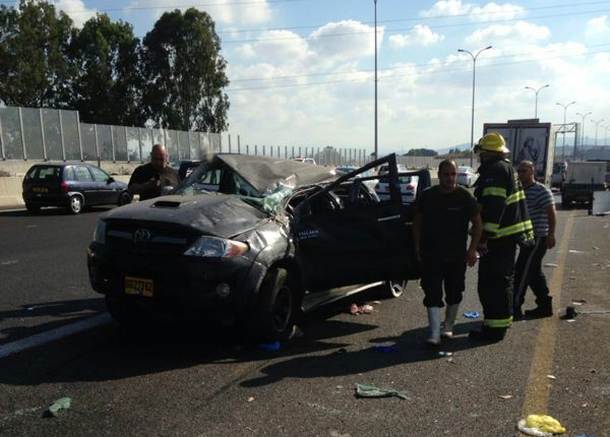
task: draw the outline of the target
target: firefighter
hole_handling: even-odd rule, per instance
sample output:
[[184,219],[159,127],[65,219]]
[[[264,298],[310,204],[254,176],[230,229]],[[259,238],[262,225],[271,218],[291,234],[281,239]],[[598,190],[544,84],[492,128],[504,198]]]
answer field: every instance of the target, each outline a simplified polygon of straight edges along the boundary
[[478,153],[481,164],[478,171],[479,177],[475,189],[475,195],[480,206],[483,223],[483,233],[479,247],[480,257],[478,284],[478,292],[484,314],[484,322],[481,330],[471,331],[469,337],[474,340],[491,341],[501,341],[512,322],[514,269],[516,248],[518,244],[527,244],[533,241],[533,227],[528,215],[524,192],[511,164],[506,158],[510,151],[506,146],[503,136],[495,131],[482,137],[473,150]]

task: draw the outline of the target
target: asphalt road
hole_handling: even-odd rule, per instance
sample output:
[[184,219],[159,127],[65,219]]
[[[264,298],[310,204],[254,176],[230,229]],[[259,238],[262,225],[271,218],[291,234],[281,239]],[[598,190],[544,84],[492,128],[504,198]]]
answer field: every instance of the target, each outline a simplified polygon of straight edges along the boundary
[[[610,314],[581,314],[571,323],[557,317],[515,323],[504,342],[492,345],[471,344],[464,334],[479,322],[459,317],[458,337],[441,348],[454,354],[450,359],[421,346],[426,324],[421,291],[416,283],[410,283],[408,292],[398,300],[382,300],[371,315],[353,316],[344,312],[354,298],[310,315],[301,326],[305,336],[283,345],[279,352],[265,352],[241,342],[238,332],[207,326],[196,326],[189,329],[155,329],[128,336],[113,323],[0,360],[0,436],[46,436],[119,435],[200,436],[271,435],[344,436],[397,435],[420,436],[514,436],[517,420],[531,413],[548,413],[566,425],[569,435],[610,436]],[[103,311],[100,299],[88,287],[84,254],[98,211],[79,216],[53,215],[30,217],[0,212],[0,331],[3,343]],[[545,268],[559,310],[575,300],[584,300],[578,312],[610,310],[610,217],[591,217],[581,210],[560,212],[559,244],[544,260],[557,266]],[[358,399],[353,392],[356,382],[404,391],[410,399]],[[475,290],[476,269],[469,271],[463,310],[480,310]],[[53,401],[66,395],[72,399],[72,407],[55,418],[43,418],[44,409]],[[373,347],[380,344],[397,346],[395,352],[379,352]],[[357,301],[376,300],[375,292],[356,297]],[[526,308],[533,306],[533,298],[528,294]]]

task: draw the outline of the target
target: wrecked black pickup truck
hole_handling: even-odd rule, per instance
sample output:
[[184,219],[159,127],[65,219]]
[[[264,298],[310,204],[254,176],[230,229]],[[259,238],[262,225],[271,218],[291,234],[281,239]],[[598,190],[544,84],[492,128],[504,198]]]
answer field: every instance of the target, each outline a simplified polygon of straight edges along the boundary
[[[418,277],[411,232],[412,205],[402,205],[398,176],[415,175],[419,176],[418,193],[431,184],[427,169],[398,175],[395,155],[389,155],[338,178],[330,169],[287,160],[231,154],[218,154],[201,163],[172,194],[128,205],[108,212],[98,222],[88,252],[89,276],[93,289],[105,295],[108,311],[121,324],[138,324],[155,316],[176,318],[180,320],[217,319],[226,323],[245,323],[249,332],[271,340],[288,337],[298,314],[323,304],[372,287],[384,286],[390,296],[399,297],[406,286],[406,281]],[[381,202],[370,183],[375,179],[390,183],[390,197]],[[382,176],[365,176],[367,170],[389,163],[390,171]]]

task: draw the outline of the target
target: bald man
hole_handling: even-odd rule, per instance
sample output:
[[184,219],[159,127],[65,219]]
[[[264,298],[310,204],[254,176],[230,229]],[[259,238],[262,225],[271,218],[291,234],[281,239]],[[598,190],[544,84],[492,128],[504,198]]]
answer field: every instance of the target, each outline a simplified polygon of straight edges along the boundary
[[151,159],[149,163],[137,167],[131,176],[128,186],[128,190],[132,195],[139,194],[141,200],[149,199],[160,196],[163,188],[168,186],[175,187],[179,184],[180,180],[178,174],[175,170],[168,166],[168,154],[165,148],[158,144],[153,146],[151,153]]

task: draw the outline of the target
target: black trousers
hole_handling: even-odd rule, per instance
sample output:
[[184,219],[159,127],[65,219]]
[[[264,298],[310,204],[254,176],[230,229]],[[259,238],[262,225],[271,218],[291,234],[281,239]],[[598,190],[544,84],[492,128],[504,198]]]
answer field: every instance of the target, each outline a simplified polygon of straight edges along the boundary
[[511,325],[513,304],[513,286],[516,246],[514,238],[507,237],[496,240],[489,240],[487,244],[488,253],[481,257],[479,264],[478,289],[479,298],[483,308],[484,316],[484,325],[490,328],[506,330]]
[[463,293],[465,289],[465,280],[466,264],[464,260],[452,261],[444,261],[434,258],[424,257],[421,273],[421,285],[425,293],[425,297],[423,302],[425,307],[443,307],[443,285],[445,293],[445,300],[448,305],[458,304],[462,301]]
[[542,270],[542,261],[547,251],[547,237],[537,237],[534,245],[530,247],[521,247],[515,269],[514,304],[515,311],[519,311],[524,302],[526,291],[529,286],[536,296],[536,302],[537,306],[544,306],[550,304],[549,290],[547,284],[546,278]]

